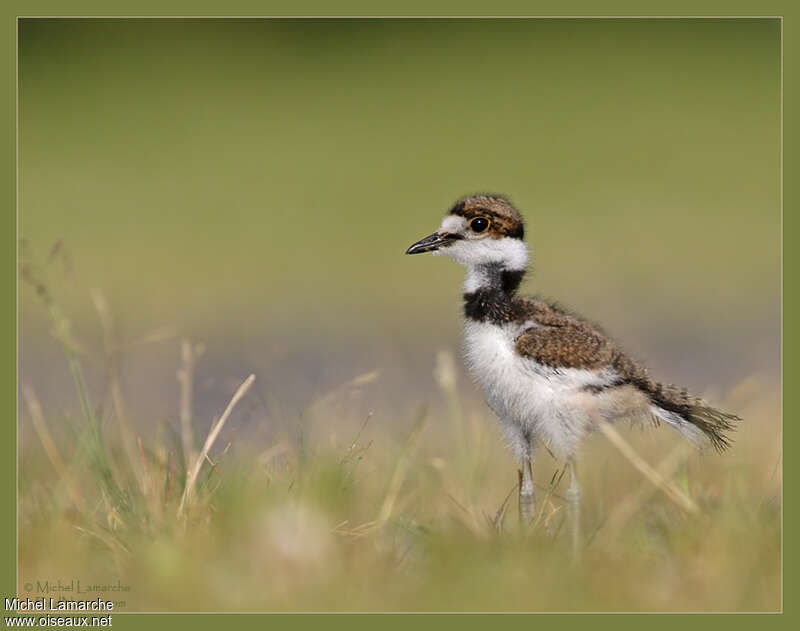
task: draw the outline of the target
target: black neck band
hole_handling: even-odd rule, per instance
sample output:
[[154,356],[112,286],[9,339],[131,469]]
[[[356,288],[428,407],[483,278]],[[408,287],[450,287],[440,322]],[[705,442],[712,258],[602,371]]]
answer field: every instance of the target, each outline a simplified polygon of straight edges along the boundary
[[489,321],[500,324],[512,321],[518,317],[520,309],[515,295],[525,274],[525,270],[506,270],[497,265],[490,265],[481,270],[485,283],[474,291],[464,293],[464,315],[469,319],[481,322]]

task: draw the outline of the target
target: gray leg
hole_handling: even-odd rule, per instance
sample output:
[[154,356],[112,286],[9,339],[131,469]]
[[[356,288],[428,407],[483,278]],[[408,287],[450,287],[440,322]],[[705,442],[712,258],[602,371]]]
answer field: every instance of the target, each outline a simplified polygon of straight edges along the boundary
[[580,520],[580,514],[581,492],[575,460],[571,458],[570,463],[570,483],[566,495],[568,517],[570,524],[572,544],[573,560],[577,561],[579,559],[582,547]]
[[533,518],[535,506],[535,499],[532,470],[532,464],[531,455],[522,462],[522,467],[519,471],[519,514],[521,524],[526,527],[530,526]]
[[524,430],[523,425],[507,417],[500,417],[502,427],[511,448],[520,465],[518,472],[519,478],[518,490],[519,494],[519,517],[520,523],[524,529],[531,525],[534,513],[535,503],[532,467],[532,460],[534,448],[534,439]]

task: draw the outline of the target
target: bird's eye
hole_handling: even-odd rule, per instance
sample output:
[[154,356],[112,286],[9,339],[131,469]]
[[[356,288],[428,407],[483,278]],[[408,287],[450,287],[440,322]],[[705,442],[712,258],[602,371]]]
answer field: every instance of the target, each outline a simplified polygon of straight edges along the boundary
[[483,217],[478,217],[473,219],[469,222],[469,226],[472,231],[476,233],[480,233],[484,232],[488,228],[490,224],[489,220]]

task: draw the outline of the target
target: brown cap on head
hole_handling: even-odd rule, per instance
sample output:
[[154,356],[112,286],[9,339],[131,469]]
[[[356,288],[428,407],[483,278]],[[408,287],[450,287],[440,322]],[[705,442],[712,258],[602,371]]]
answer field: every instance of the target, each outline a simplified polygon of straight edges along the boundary
[[448,213],[463,217],[469,222],[477,217],[484,217],[490,221],[487,232],[490,237],[497,238],[508,237],[520,239],[524,239],[524,221],[521,215],[508,199],[501,195],[493,194],[478,194],[465,197],[457,201]]

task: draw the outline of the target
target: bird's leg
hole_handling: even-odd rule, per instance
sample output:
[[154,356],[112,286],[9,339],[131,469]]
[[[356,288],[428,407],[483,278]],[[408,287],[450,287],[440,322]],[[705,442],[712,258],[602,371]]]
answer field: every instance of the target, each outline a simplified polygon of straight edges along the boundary
[[582,544],[581,537],[580,516],[581,492],[575,459],[569,460],[570,472],[570,483],[566,495],[567,509],[571,532],[573,559],[575,561],[579,560]]
[[535,506],[535,500],[532,469],[532,459],[529,454],[522,462],[522,467],[519,471],[519,514],[521,524],[526,528],[531,525]]

